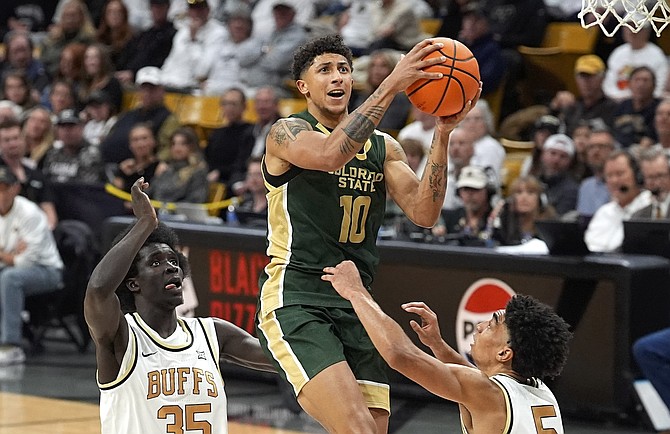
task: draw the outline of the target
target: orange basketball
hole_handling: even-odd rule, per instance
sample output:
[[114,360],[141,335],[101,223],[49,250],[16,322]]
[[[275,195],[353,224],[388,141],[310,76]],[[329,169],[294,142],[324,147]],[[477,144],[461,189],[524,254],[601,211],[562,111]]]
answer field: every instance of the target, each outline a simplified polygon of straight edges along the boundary
[[437,72],[442,72],[444,76],[440,79],[419,79],[406,89],[406,93],[413,105],[422,111],[437,116],[448,116],[458,113],[464,108],[467,101],[473,99],[477,94],[480,84],[480,76],[478,62],[470,50],[459,41],[448,38],[434,38],[434,42],[441,42],[445,45],[440,49],[429,54],[426,58],[445,56],[446,60],[442,63],[425,68],[424,71]]

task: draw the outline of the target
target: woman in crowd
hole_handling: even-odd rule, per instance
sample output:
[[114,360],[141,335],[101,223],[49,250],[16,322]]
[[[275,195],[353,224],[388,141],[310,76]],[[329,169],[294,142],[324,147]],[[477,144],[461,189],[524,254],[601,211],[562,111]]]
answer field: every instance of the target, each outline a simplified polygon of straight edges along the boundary
[[118,65],[125,64],[125,50],[133,36],[133,30],[129,23],[128,14],[128,9],[121,0],[109,0],[106,4],[104,8],[100,24],[97,31],[96,38],[98,42],[107,46],[110,51],[110,57],[112,65],[114,65],[113,70],[116,70]]
[[191,127],[180,127],[172,134],[170,144],[170,158],[165,162],[161,162],[156,170],[155,176],[148,192],[150,197],[161,202],[178,202],[203,203],[208,199],[209,185],[207,179],[208,167],[202,155],[199,145],[199,139]]
[[24,74],[19,72],[12,72],[5,75],[2,84],[2,92],[3,98],[11,101],[20,106],[23,110],[23,112],[35,106],[37,102],[35,98],[30,84]]
[[78,102],[75,89],[70,83],[64,80],[55,80],[50,87],[47,103],[42,104],[51,109],[52,115],[52,121],[54,122],[57,117],[63,110],[76,108]]
[[81,88],[84,75],[84,59],[86,48],[86,44],[76,43],[70,43],[62,51],[55,76],[50,86],[46,86],[42,95],[42,104],[47,106],[49,97],[57,81],[63,81],[73,88],[76,95]]
[[495,209],[493,213],[500,212],[494,224],[495,228],[493,237],[500,245],[516,245],[525,243],[534,238],[539,238],[535,225],[536,220],[555,218],[557,213],[547,202],[542,184],[533,175],[518,177],[511,185],[508,198]]
[[87,47],[84,56],[84,74],[81,87],[79,90],[79,101],[87,101],[90,95],[95,91],[104,91],[109,97],[114,110],[118,110],[121,106],[123,97],[123,89],[120,82],[115,78],[114,73],[115,69],[112,63],[108,48],[104,45],[96,43]]
[[42,106],[37,106],[29,111],[25,118],[22,131],[26,145],[26,155],[33,163],[35,167],[41,167],[40,164],[47,151],[53,146],[54,138],[54,128],[50,111]]
[[129,134],[129,147],[134,157],[121,161],[114,175],[113,185],[129,193],[132,186],[138,178],[144,177],[145,181],[153,185],[153,180],[159,161],[156,155],[156,139],[150,124],[146,123],[139,123],[132,127]]

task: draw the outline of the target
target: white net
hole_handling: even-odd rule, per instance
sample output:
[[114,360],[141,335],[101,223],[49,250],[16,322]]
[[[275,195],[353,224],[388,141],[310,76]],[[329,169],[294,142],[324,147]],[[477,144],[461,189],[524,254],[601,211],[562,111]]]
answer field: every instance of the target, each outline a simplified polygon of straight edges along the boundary
[[586,28],[599,25],[605,34],[611,37],[623,26],[636,33],[642,29],[645,25],[649,24],[658,36],[670,22],[670,8],[665,0],[582,0],[582,9],[578,16],[581,21],[582,26]]

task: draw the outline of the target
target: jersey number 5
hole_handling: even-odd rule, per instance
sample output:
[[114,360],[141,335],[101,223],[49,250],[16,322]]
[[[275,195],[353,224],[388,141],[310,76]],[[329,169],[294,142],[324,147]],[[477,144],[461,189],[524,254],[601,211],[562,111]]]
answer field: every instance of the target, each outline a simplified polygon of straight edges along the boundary
[[369,196],[358,196],[355,199],[350,195],[340,196],[340,207],[344,209],[339,238],[339,242],[344,243],[348,242],[355,243],[360,243],[364,241],[365,237],[365,225],[370,207],[371,199]]
[[533,406],[532,411],[536,429],[538,434],[544,434],[546,433],[557,434],[556,430],[552,428],[543,428],[542,418],[556,417],[556,412],[554,406],[550,405],[544,405],[542,406]]
[[186,432],[198,432],[204,434],[211,434],[212,430],[211,424],[206,421],[199,421],[194,417],[198,414],[207,413],[211,413],[211,404],[192,404],[185,405],[183,410],[179,405],[167,405],[160,408],[157,413],[158,419],[168,419],[171,415],[173,418],[173,422],[168,424],[166,428],[166,433],[171,434],[183,434]]

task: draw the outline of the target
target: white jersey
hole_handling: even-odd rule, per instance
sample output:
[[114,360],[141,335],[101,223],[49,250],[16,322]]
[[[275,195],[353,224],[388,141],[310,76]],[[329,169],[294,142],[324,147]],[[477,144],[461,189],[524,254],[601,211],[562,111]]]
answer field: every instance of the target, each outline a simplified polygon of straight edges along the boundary
[[178,328],[169,338],[162,338],[144,322],[137,313],[125,315],[129,328],[128,344],[117,378],[111,382],[98,385],[101,391],[100,408],[102,434],[171,432],[227,434],[227,403],[223,380],[219,368],[219,348],[214,324],[212,318],[178,318]]
[[[541,381],[537,379],[531,379],[532,383],[528,384],[521,383],[512,377],[504,374],[498,374],[489,378],[502,389],[507,409],[507,421],[501,434],[535,434],[545,432],[554,432],[558,434],[564,433],[560,410],[556,399],[550,389]],[[466,427],[462,426],[463,433],[467,434]]]

